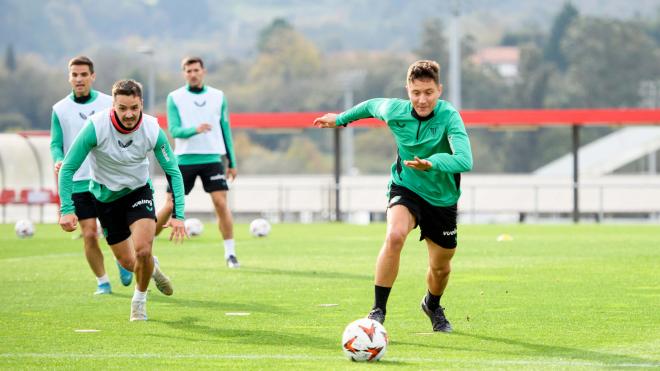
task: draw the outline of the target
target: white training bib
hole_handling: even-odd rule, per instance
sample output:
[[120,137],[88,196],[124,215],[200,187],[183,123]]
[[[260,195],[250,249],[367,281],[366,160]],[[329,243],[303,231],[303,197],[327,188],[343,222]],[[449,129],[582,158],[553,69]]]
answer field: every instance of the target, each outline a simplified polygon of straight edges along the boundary
[[188,138],[175,138],[175,154],[179,155],[186,154],[218,154],[222,155],[226,154],[226,150],[220,122],[224,99],[223,91],[207,86],[204,92],[197,94],[190,92],[185,85],[169,94],[177,108],[179,115],[182,128],[196,127],[202,123],[207,123],[212,126],[212,130],[208,132],[194,135]]
[[110,115],[114,113],[110,108],[92,116],[91,120],[96,132],[97,146],[91,150],[89,156],[93,180],[105,186],[112,191],[119,191],[126,188],[135,189],[146,184],[149,177],[149,161],[146,155],[155,148],[160,129],[156,117],[143,114],[141,122],[136,130],[127,134],[122,134],[114,127]]
[[[63,151],[65,156],[74,140],[80,131],[91,116],[112,106],[112,97],[108,95],[98,92],[97,97],[91,102],[81,104],[74,101],[70,95],[57,102],[52,108],[58,119],[62,130],[63,138]],[[74,175],[73,181],[89,180],[91,177],[89,158],[86,158]]]

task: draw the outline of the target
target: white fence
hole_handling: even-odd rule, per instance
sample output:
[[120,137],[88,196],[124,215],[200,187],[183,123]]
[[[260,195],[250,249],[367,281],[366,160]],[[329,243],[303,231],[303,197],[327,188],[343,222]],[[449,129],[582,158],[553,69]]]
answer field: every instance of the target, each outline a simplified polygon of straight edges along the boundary
[[[516,221],[523,215],[527,220],[540,217],[569,215],[573,208],[573,197],[572,180],[523,175],[498,174],[494,175],[466,174],[462,179],[463,194],[458,205],[463,221],[483,222]],[[263,214],[275,219],[312,221],[310,220],[328,220],[334,215],[335,199],[334,179],[330,176],[239,176],[231,187],[229,199],[232,209],[238,215]],[[660,176],[606,176],[597,178],[585,179],[580,183],[579,205],[581,213],[591,215],[602,220],[610,216],[633,216],[639,218],[657,217],[660,213]],[[385,213],[388,176],[352,176],[342,178],[340,185],[340,208],[346,220],[364,220],[364,213],[370,213],[372,219],[380,213]],[[199,186],[194,189],[186,200],[187,213],[202,214],[213,212],[208,197]],[[157,190],[165,188],[164,179],[156,179]],[[156,196],[158,202],[163,197]]]
[[[508,222],[539,217],[569,215],[574,205],[571,178],[503,174],[483,175],[470,173],[463,176],[462,184],[463,194],[458,206],[462,222]],[[282,175],[274,176],[253,176],[239,175],[229,191],[229,202],[238,220],[263,214],[274,220],[301,221],[332,220],[335,212],[335,190],[334,179],[331,175],[315,176]],[[43,191],[54,191],[55,183],[50,157],[48,136],[33,136],[25,137],[15,134],[0,134],[0,191],[12,190],[16,193],[13,198],[1,202],[3,221],[10,222],[25,218],[38,221],[55,222],[57,218],[57,205],[38,197]],[[617,175],[581,179],[579,205],[581,212],[603,219],[614,216],[627,216],[657,220],[660,213],[660,175]],[[340,185],[340,206],[344,220],[362,222],[382,218],[385,210],[388,176],[343,176]],[[213,215],[212,204],[199,183],[186,199],[186,213],[210,219]],[[154,177],[156,204],[161,205],[165,195],[165,177]],[[20,198],[22,190],[26,197]]]

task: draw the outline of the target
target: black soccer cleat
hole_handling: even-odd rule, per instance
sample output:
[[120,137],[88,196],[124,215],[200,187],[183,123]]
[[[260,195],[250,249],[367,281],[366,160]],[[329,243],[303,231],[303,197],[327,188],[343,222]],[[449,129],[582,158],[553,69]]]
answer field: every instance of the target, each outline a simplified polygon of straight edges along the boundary
[[433,311],[430,310],[426,304],[425,296],[423,297],[421,303],[421,308],[431,321],[432,325],[434,331],[443,332],[447,333],[452,332],[452,326],[446,318],[444,313],[444,309],[442,306],[438,306],[438,308]]
[[385,313],[379,308],[373,308],[369,313],[367,317],[368,318],[376,321],[380,323],[381,324],[383,324],[385,320]]

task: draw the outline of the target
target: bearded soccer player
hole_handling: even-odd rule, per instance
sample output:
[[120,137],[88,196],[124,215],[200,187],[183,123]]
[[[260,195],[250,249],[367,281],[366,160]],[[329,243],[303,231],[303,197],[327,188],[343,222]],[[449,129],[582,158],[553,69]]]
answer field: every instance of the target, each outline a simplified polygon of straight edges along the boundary
[[368,100],[338,115],[329,113],[314,120],[314,125],[321,128],[335,128],[360,119],[374,117],[385,122],[394,136],[397,148],[397,157],[391,168],[386,238],[377,259],[375,277],[375,301],[368,317],[381,323],[385,321],[387,301],[399,270],[400,255],[408,234],[419,225],[421,231],[420,240],[425,240],[428,251],[427,291],[421,302],[421,309],[429,317],[434,331],[451,332],[452,326],[446,317],[440,301],[447,285],[451,268],[450,263],[457,246],[457,203],[461,193],[460,186],[461,173],[471,171],[473,163],[469,139],[460,115],[450,103],[439,99],[442,92],[442,86],[439,82],[440,65],[434,61],[422,60],[414,63],[408,68],[406,89],[410,100],[380,98]]
[[[183,76],[188,84],[170,93],[167,98],[167,116],[169,132],[175,139],[175,151],[184,182],[186,196],[191,191],[197,178],[201,178],[204,191],[209,194],[215,210],[219,229],[223,237],[224,257],[228,268],[239,268],[239,263],[236,256],[233,229],[233,217],[227,201],[228,184],[226,180],[233,180],[237,176],[236,161],[234,153],[229,118],[229,112],[226,97],[222,91],[204,84],[205,69],[202,59],[197,57],[186,57],[182,63]],[[160,233],[160,226],[169,218],[172,211],[171,195],[158,213],[158,222],[156,234]],[[225,167],[222,161],[224,155],[227,159],[227,169],[225,175]],[[169,196],[172,189],[167,189]]]
[[[73,92],[53,105],[51,123],[51,139],[50,148],[54,166],[55,175],[58,175],[64,157],[68,152],[73,141],[86,122],[89,116],[112,106],[112,98],[91,88],[96,77],[92,60],[85,56],[76,56],[68,62],[69,76],[69,82]],[[85,160],[73,177],[73,192],[72,196],[75,212],[81,227],[85,255],[89,265],[97,280],[97,289],[94,294],[109,294],[113,291],[105,270],[103,254],[99,246],[96,220],[97,216],[92,195],[89,191],[90,172],[89,161]],[[124,268],[117,262],[121,281],[124,286],[130,285],[132,278],[132,273]]]
[[77,222],[72,198],[73,176],[88,155],[92,172],[90,188],[102,227],[106,230],[106,239],[119,263],[136,274],[136,285],[131,304],[130,321],[147,320],[146,308],[147,290],[151,277],[155,281],[157,288],[166,295],[172,295],[173,289],[169,278],[160,270],[158,260],[152,256],[152,246],[156,227],[152,185],[149,176],[149,162],[146,154],[151,151],[165,172],[173,191],[174,211],[166,226],[172,226],[170,240],[181,241],[186,237],[184,225],[184,199],[182,178],[165,134],[160,128],[156,118],[143,113],[142,87],[135,80],[121,80],[114,83],[112,91],[113,107],[92,115],[72,144],[60,170],[59,189],[61,200],[61,215],[59,224],[66,231],[76,230]]

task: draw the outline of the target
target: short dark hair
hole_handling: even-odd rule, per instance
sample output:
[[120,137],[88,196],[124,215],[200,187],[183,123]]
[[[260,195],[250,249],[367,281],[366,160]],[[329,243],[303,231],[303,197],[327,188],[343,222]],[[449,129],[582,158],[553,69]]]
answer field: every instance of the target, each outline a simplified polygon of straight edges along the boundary
[[112,96],[114,97],[118,95],[135,96],[142,99],[142,85],[138,82],[132,79],[124,79],[118,81],[113,84],[112,91]]
[[68,66],[69,68],[74,65],[85,65],[89,67],[90,73],[94,73],[94,65],[92,60],[88,57],[81,55],[73,58],[69,61]]
[[437,84],[439,84],[440,66],[438,63],[432,60],[419,60],[410,65],[407,74],[407,82],[409,83],[415,80],[425,80],[429,79],[433,80]]
[[204,68],[204,64],[201,58],[199,57],[192,57],[188,56],[190,57],[185,57],[182,61],[181,65],[182,69],[185,69],[186,66],[191,65],[189,64],[199,63],[202,68]]

